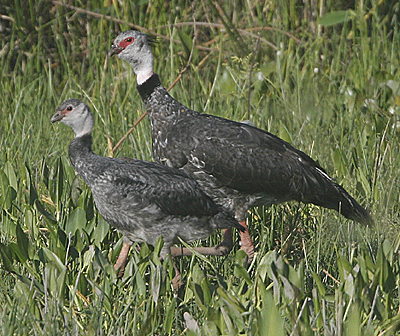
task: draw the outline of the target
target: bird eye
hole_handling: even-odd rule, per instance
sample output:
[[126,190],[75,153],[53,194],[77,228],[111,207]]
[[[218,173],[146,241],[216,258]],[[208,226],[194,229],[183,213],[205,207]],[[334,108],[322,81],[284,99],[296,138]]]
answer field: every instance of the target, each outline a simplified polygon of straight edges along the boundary
[[73,109],[73,107],[72,106],[68,106],[67,109],[67,111],[72,111]]
[[126,38],[118,44],[120,48],[121,48],[123,49],[118,51],[120,52],[126,48],[128,46],[134,42],[134,38],[133,37],[130,37]]

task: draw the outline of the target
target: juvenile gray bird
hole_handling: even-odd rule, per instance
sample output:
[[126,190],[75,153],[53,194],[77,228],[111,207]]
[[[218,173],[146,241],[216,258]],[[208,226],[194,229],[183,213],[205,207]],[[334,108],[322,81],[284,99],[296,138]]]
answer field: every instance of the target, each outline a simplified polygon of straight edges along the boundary
[[[276,204],[293,200],[313,204],[338,211],[344,216],[362,224],[370,225],[374,222],[368,212],[337,183],[310,157],[275,135],[245,123],[241,123],[191,110],[173,98],[162,85],[158,76],[153,70],[153,55],[150,47],[151,39],[145,34],[131,29],[121,33],[116,37],[109,52],[109,56],[116,55],[131,65],[137,77],[137,88],[146,108],[151,125],[154,159],[170,167],[183,168],[199,183],[202,189],[219,204],[234,212],[238,221],[246,228],[246,211],[254,206]],[[241,233],[242,247],[251,259],[255,251],[247,230]]]
[[[130,161],[100,156],[92,152],[92,130],[94,123],[94,118],[88,106],[84,103],[76,99],[68,99],[56,108],[56,112],[51,118],[52,123],[59,121],[71,127],[76,134],[69,147],[69,157],[74,168],[91,189],[95,203],[99,212],[105,220],[123,234],[126,241],[146,242],[154,246],[159,236],[163,236],[164,244],[160,254],[163,258],[171,252],[170,247],[176,242],[178,237],[188,242],[208,237],[216,229],[236,227],[240,230],[244,229],[232,216],[202,191],[195,180],[188,175],[182,170],[168,167],[155,163],[135,159]],[[125,260],[119,258],[115,267],[117,269],[125,266]]]

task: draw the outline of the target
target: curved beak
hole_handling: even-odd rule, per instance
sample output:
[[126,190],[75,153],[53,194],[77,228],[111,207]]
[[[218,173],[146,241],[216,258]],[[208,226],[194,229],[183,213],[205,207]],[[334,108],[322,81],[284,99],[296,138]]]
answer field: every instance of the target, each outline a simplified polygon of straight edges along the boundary
[[118,54],[124,49],[118,45],[117,45],[113,43],[111,47],[111,48],[108,53],[108,57],[110,57],[114,55],[114,54]]
[[65,111],[56,111],[56,112],[51,118],[50,122],[53,123],[59,121],[60,121],[65,117],[65,113],[62,113]]

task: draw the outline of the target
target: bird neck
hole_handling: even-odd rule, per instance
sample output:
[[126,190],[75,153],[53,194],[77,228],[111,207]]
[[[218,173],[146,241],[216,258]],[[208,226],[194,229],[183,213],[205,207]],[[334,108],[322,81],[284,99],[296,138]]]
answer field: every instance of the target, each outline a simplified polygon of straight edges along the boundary
[[158,74],[152,73],[154,74],[143,83],[137,86],[137,89],[145,105],[146,109],[149,114],[150,119],[152,119],[152,114],[156,115],[160,118],[168,119],[172,116],[178,115],[182,113],[187,113],[191,111],[191,110],[170,96],[166,89],[162,85],[159,78]]
[[82,176],[85,181],[88,182],[87,180],[88,166],[90,166],[92,160],[90,158],[95,155],[92,150],[92,136],[90,132],[81,136],[74,138],[71,142],[69,149],[69,156],[72,164],[74,168],[78,173],[78,174]]
[[144,43],[140,49],[132,54],[134,55],[130,54],[126,55],[122,53],[118,56],[122,59],[127,61],[132,67],[137,77],[137,81],[138,85],[142,84],[153,75],[154,71],[153,70],[153,63],[154,65],[153,55],[150,46]]
[[154,73],[152,73],[154,74],[147,79],[147,80],[140,84],[138,84],[137,89],[142,99],[145,103],[150,99],[152,95],[156,93],[156,91],[165,91],[163,92],[168,93],[162,85],[159,78],[158,74]]
[[137,72],[137,81],[138,85],[140,85],[147,81],[154,73],[153,69],[151,68],[149,69],[145,69],[139,72]]

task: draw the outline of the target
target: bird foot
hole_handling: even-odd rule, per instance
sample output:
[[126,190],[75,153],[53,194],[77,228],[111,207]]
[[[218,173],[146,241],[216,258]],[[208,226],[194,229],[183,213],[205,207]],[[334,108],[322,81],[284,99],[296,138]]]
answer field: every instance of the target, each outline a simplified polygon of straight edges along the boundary
[[248,229],[248,225],[247,227],[246,221],[239,222],[245,229],[246,230],[240,233],[241,237],[241,249],[246,253],[247,257],[247,264],[249,265],[253,261],[254,257],[255,250]]
[[247,264],[250,265],[254,258],[254,253],[255,253],[253,244],[249,245],[241,244],[241,248],[239,248],[245,252],[247,256],[246,261]]

